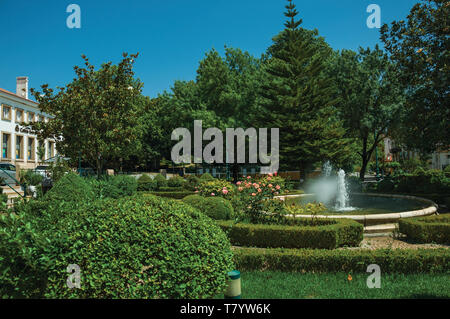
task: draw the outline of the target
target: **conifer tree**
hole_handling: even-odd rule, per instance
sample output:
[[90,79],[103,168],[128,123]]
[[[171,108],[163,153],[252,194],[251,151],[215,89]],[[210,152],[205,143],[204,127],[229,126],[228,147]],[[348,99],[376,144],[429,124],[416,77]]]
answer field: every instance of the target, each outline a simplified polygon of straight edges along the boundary
[[312,31],[301,28],[302,20],[295,20],[298,13],[292,0],[288,0],[287,11],[285,15],[288,19],[282,32],[273,39],[274,43],[268,50],[269,59],[265,67],[267,81],[262,85],[263,105],[264,110],[259,118],[259,127],[278,127],[280,131],[280,164],[282,169],[301,169],[303,178],[306,172],[314,163],[325,160],[330,160],[338,165],[343,165],[350,155],[349,140],[344,138],[345,131],[336,116],[335,86],[325,75],[326,63],[331,54],[332,50],[316,30]]

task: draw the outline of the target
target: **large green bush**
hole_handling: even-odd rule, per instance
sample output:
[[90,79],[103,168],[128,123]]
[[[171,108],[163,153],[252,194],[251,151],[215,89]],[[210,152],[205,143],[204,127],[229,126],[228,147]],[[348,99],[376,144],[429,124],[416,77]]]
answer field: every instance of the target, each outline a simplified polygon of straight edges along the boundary
[[156,180],[152,179],[149,175],[145,174],[142,174],[138,179],[137,181],[138,185],[138,191],[149,191],[156,190],[157,188],[157,184]]
[[157,184],[157,189],[161,188],[162,187],[166,187],[168,186],[168,182],[166,178],[161,174],[157,174],[154,178]]
[[56,203],[73,202],[82,202],[89,201],[95,198],[95,194],[92,188],[90,183],[78,175],[72,172],[66,174],[57,181],[53,186],[44,196],[44,201]]
[[88,179],[89,182],[94,190],[96,194],[96,198],[118,198],[126,196],[130,196],[136,193],[138,186],[138,184],[135,178],[130,176],[124,175],[118,175],[114,176],[107,176],[101,179],[92,178]]
[[419,168],[412,173],[406,173],[398,174],[390,178],[386,178],[377,184],[377,191],[382,192],[393,192],[411,194],[450,194],[450,178],[447,177],[443,171],[435,170],[426,170]]
[[183,201],[196,208],[213,219],[220,220],[227,220],[232,218],[234,214],[233,208],[230,202],[224,198],[216,197],[204,197],[197,195],[191,195],[184,198]]
[[200,179],[194,175],[188,175],[186,179],[186,184],[185,182],[184,187],[188,190],[195,191],[197,187],[198,187],[200,183]]
[[353,220],[339,219],[318,219],[314,220],[306,219],[302,219],[298,223],[304,225],[293,226],[256,224],[242,223],[234,224],[231,222],[218,221],[219,226],[226,232],[232,244],[239,246],[270,248],[309,248],[332,249],[343,246],[358,246],[363,238],[363,226]]
[[450,215],[442,215],[438,216],[434,216],[417,218],[399,219],[399,231],[407,236],[407,238],[417,242],[424,243],[435,243],[450,244]]
[[214,177],[209,173],[205,173],[201,175],[200,180],[203,181],[210,181],[214,180]]
[[[230,244],[225,235],[210,219],[188,205],[178,202],[145,194],[116,200],[108,199],[91,202],[63,216],[50,226],[42,227],[47,219],[27,219],[27,215],[11,216],[9,221],[0,223],[0,295],[4,297],[91,298],[200,298],[213,297],[225,289],[227,277],[226,273],[233,268]],[[66,269],[69,264],[78,264],[81,270],[81,289],[68,289],[66,282],[68,276]]]
[[366,273],[368,265],[373,264],[379,265],[383,273],[397,273],[401,274],[416,273],[447,273],[450,268],[450,249],[378,249],[374,250],[364,249],[353,250],[349,249],[329,250],[297,249],[282,249],[240,248],[234,250],[234,257],[237,269],[244,271],[257,271],[272,270],[290,272],[353,272]]
[[180,176],[174,176],[168,180],[168,186],[171,187],[182,187],[184,184],[185,183],[184,179]]

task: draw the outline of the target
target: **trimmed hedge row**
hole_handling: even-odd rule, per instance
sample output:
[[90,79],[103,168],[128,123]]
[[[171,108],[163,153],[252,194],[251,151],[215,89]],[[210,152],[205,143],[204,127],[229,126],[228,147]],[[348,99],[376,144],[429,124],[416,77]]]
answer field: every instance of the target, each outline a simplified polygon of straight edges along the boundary
[[172,192],[174,191],[166,192],[168,191],[163,192],[157,191],[159,192],[152,192],[148,193],[157,196],[175,199],[182,199],[187,196],[195,193],[188,191]]
[[299,221],[303,225],[294,226],[254,224],[242,223],[234,224],[228,221],[217,221],[218,225],[224,230],[233,245],[242,246],[268,248],[309,248],[332,249],[344,246],[358,246],[363,238],[363,226],[353,220],[341,219],[323,219],[315,221],[320,225],[312,225],[310,220],[304,220]]
[[417,218],[399,219],[399,231],[407,236],[407,238],[417,242],[424,243],[433,243],[450,244],[450,215],[441,215],[439,216],[433,216],[429,217]]
[[448,273],[450,268],[450,250],[446,249],[402,249],[352,250],[348,249],[330,250],[298,249],[272,249],[250,248],[233,248],[235,266],[241,271],[258,271],[273,270],[289,272],[366,272],[368,264],[376,264],[380,266],[382,272],[387,273]]

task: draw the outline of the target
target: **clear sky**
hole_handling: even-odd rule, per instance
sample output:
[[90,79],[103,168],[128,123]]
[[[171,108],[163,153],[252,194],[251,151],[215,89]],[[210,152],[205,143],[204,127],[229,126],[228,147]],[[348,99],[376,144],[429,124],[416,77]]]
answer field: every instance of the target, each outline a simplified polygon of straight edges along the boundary
[[[108,61],[119,62],[122,52],[134,53],[139,52],[140,56],[135,65],[136,76],[144,82],[144,94],[154,97],[159,93],[170,88],[175,80],[190,80],[195,78],[198,63],[209,49],[214,48],[223,53],[224,45],[241,48],[259,57],[271,43],[271,38],[283,29],[285,0],[125,0],[121,1],[105,0],[46,0],[32,1],[0,0],[0,87],[15,92],[15,80],[17,76],[29,76],[31,87],[37,88],[47,82],[51,87],[64,85],[74,78],[73,66],[82,64],[81,54],[86,54],[95,66]],[[373,46],[379,42],[379,29],[368,29],[366,22],[368,15],[366,9],[369,4],[378,4],[381,8],[381,21],[385,23],[405,18],[417,0],[295,0],[304,27],[310,29],[318,28],[319,32],[334,49],[346,48],[355,50],[360,46]],[[66,7],[72,3],[78,4],[81,9],[81,29],[68,29]]]

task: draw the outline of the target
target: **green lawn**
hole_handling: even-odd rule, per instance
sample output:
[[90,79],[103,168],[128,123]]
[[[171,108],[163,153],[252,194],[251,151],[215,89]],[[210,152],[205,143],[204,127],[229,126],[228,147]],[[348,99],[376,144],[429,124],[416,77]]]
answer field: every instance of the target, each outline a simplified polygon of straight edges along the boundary
[[299,299],[342,298],[346,299],[357,298],[367,299],[372,298],[450,298],[450,274],[416,274],[412,275],[390,274],[381,274],[381,289],[369,289],[366,284],[367,277],[371,274],[351,274],[353,280],[349,281],[347,273],[313,274],[309,273],[305,274],[267,271],[268,272],[247,272],[242,274],[241,282],[242,286],[242,298],[257,299]]

